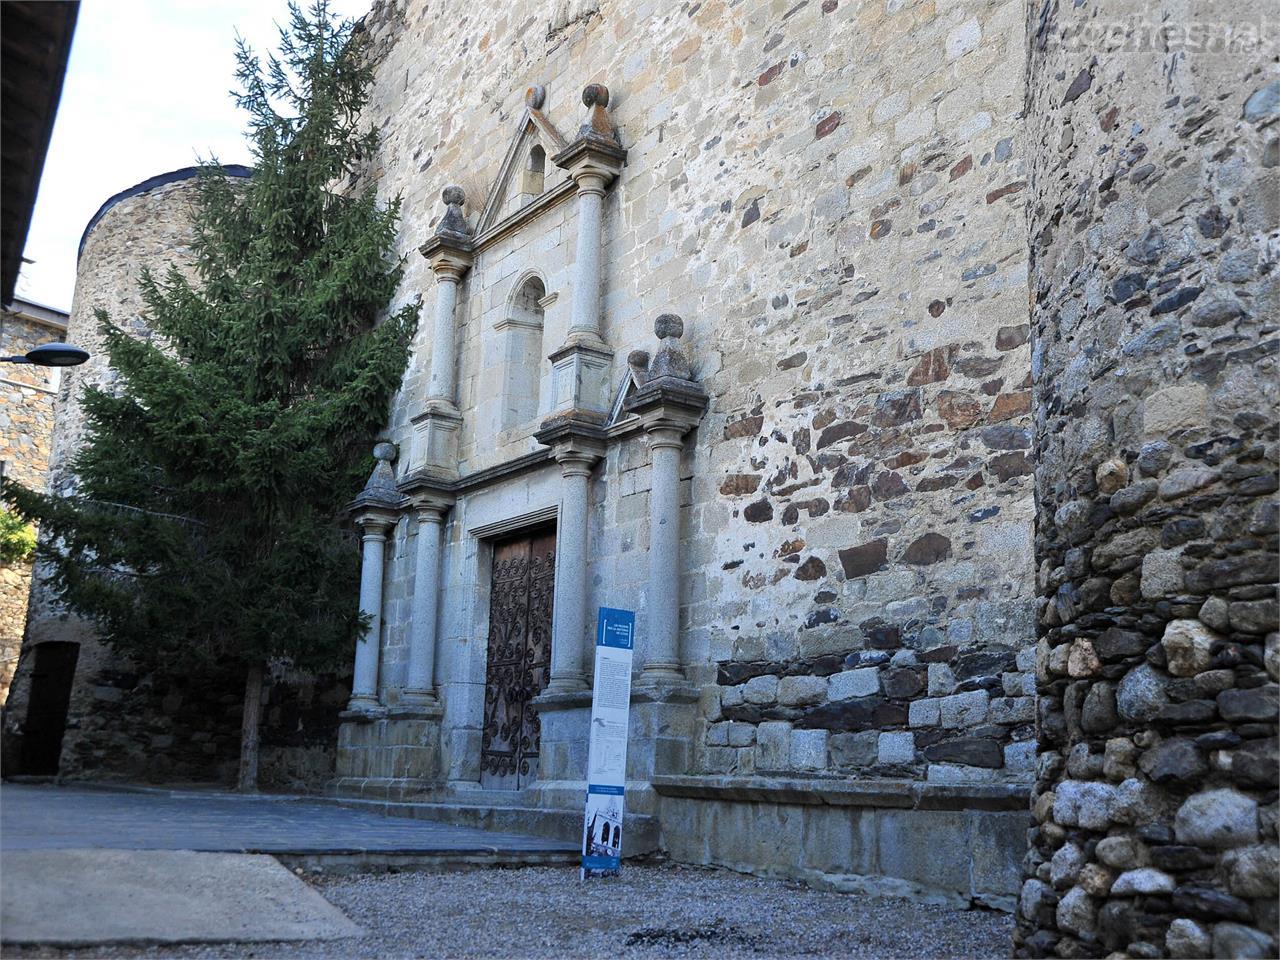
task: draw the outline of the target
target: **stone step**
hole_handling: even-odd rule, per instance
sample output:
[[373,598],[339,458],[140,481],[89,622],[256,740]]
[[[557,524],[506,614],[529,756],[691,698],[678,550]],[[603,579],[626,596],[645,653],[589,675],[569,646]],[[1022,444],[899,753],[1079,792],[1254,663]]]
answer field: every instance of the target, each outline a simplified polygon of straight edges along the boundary
[[[428,820],[507,833],[519,833],[573,843],[581,841],[584,813],[580,810],[529,806],[512,803],[508,793],[505,803],[497,803],[478,795],[500,796],[507,792],[478,790],[466,792],[466,802],[444,801],[373,799],[368,796],[343,795],[341,783],[336,782],[326,787],[326,799],[346,807],[377,812],[384,815]],[[659,851],[659,823],[657,817],[641,814],[627,813],[624,818],[624,856],[629,858],[648,855]]]

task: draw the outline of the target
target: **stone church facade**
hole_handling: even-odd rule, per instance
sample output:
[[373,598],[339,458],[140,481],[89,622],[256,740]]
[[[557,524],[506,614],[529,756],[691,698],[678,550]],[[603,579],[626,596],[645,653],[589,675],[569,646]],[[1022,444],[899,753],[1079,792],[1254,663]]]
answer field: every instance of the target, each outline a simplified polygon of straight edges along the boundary
[[[1192,956],[1190,943],[1229,957],[1276,934],[1276,557],[1275,314],[1277,82],[1262,51],[1142,46],[1162,24],[1143,3],[753,1],[681,5],[580,1],[492,7],[379,2],[364,23],[377,74],[368,114],[384,139],[366,174],[385,196],[404,196],[402,301],[423,298],[419,337],[366,490],[347,508],[363,544],[361,603],[376,625],[354,653],[352,678],[273,687],[263,768],[336,794],[413,804],[420,814],[569,836],[580,832],[596,609],[637,610],[626,848],[832,886],[1018,910],[1018,949],[1028,954]],[[154,707],[130,707],[130,719],[67,731],[63,768],[87,777],[117,770],[107,743],[136,742]],[[117,236],[81,268],[71,327],[131,293],[98,280],[130,242],[113,225],[119,206],[90,230],[88,245]],[[165,223],[181,184],[140,193]],[[1248,4],[1224,3],[1219,24],[1246,30]],[[213,745],[212,711],[179,698]],[[27,642],[65,622],[53,611],[31,622]],[[175,239],[146,254],[181,258]],[[97,688],[78,671],[75,696]]]

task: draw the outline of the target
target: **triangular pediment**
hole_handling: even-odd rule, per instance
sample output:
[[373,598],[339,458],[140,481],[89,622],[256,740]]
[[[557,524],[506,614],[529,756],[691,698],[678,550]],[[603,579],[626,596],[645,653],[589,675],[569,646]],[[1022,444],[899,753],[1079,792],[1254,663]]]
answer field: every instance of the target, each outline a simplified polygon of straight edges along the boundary
[[[569,145],[547,116],[539,109],[527,104],[519,118],[495,182],[491,185],[476,231],[478,236],[530,203],[567,176],[550,160]],[[541,148],[541,177],[529,167],[534,148]]]

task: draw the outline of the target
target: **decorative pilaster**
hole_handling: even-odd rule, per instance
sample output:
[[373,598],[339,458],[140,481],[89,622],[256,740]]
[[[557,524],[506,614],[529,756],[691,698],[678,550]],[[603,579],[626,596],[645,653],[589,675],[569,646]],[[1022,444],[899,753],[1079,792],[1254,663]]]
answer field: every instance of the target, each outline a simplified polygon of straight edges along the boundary
[[427,395],[422,412],[412,418],[414,438],[410,472],[424,471],[445,476],[456,475],[457,438],[462,419],[456,404],[456,311],[459,285],[473,261],[472,230],[461,211],[466,197],[461,187],[449,185],[441,194],[447,210],[435,233],[419,250],[429,261],[437,281],[437,298]]
[[439,601],[443,587],[441,583],[444,522],[445,515],[453,503],[453,496],[429,490],[419,490],[410,497],[417,516],[417,527],[414,589],[411,611],[412,620],[407,685],[403,695],[403,702],[416,706],[431,706],[437,703],[435,688],[434,667],[436,654]]
[[360,611],[370,619],[368,630],[357,642],[351,700],[347,709],[358,712],[368,712],[379,708],[377,689],[380,652],[385,543],[389,532],[398,520],[401,497],[396,488],[391,462],[396,457],[396,446],[387,442],[380,442],[373,448],[377,464],[360,495],[347,508],[362,533],[362,561],[360,595]]
[[698,424],[708,403],[707,394],[694,379],[687,359],[678,344],[683,332],[683,321],[675,314],[664,314],[655,320],[655,332],[662,344],[643,375],[639,371],[645,356],[639,350],[629,358],[635,378],[644,380],[626,404],[626,410],[641,418],[651,453],[649,576],[645,602],[647,618],[641,684],[675,683],[684,679],[679,648],[680,559],[679,552],[679,467],[684,435]]
[[589,421],[560,418],[546,422],[536,436],[539,442],[551,446],[562,471],[562,490],[557,529],[557,565],[555,585],[550,678],[546,690],[547,694],[568,693],[586,689],[588,647],[586,640],[588,621],[587,597],[588,547],[588,512],[591,471],[604,454],[605,436],[602,427]]
[[613,355],[600,334],[603,199],[606,191],[621,171],[627,155],[619,143],[606,110],[609,100],[609,90],[602,84],[589,84],[584,90],[582,100],[589,110],[588,121],[581,127],[577,138],[552,160],[569,173],[577,187],[577,237],[570,325],[564,344],[548,356],[554,368],[555,410],[605,410],[608,402],[606,377]]

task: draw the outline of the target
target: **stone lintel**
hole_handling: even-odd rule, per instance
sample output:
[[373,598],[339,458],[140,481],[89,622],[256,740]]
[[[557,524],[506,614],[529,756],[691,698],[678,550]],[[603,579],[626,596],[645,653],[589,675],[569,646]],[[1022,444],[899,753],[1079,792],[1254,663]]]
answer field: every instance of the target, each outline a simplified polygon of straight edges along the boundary
[[886,779],[851,782],[842,779],[664,775],[653,777],[653,788],[662,796],[816,805],[882,807],[922,810],[1007,810],[1025,811],[1029,805],[1029,787],[1024,785],[933,785],[907,780]]
[[710,398],[697,382],[661,376],[642,385],[629,397],[624,405],[624,411],[639,416],[644,429],[674,428],[685,432],[694,428],[701,419],[707,407]]

